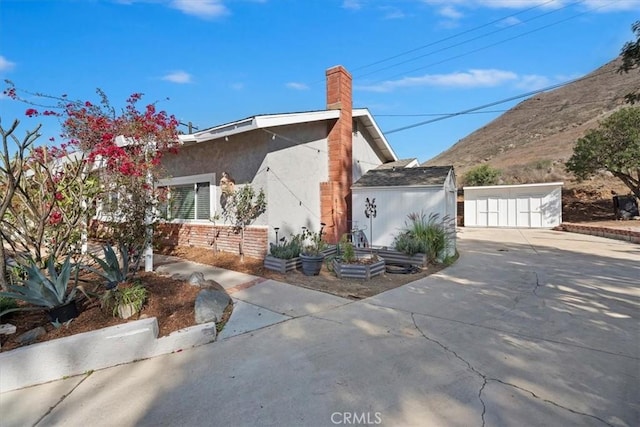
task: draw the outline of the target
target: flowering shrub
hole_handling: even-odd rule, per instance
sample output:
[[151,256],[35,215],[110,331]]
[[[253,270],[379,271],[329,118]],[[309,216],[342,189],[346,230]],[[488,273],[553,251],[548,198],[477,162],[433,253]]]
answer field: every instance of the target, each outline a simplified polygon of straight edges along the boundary
[[[64,253],[65,248],[59,237],[56,229],[63,225],[78,228],[78,221],[70,221],[73,205],[86,207],[80,216],[86,221],[95,211],[95,201],[108,199],[113,191],[119,193],[120,202],[108,228],[114,232],[110,238],[126,244],[130,248],[142,246],[151,234],[146,225],[153,220],[152,214],[156,199],[153,183],[160,173],[160,160],[165,153],[176,151],[178,144],[177,119],[163,111],[158,111],[154,104],[137,107],[144,95],[135,92],[126,101],[124,109],[119,113],[113,108],[104,92],[97,90],[101,102],[79,101],[70,101],[65,94],[61,96],[46,95],[19,90],[8,80],[8,86],[4,93],[7,97],[31,105],[24,113],[30,117],[55,117],[62,122],[62,137],[67,141],[55,147],[37,147],[31,151],[27,167],[35,170],[26,174],[28,180],[22,183],[34,196],[38,195],[36,182],[48,191],[42,194],[41,205],[34,209],[28,205],[22,209],[31,212],[33,225],[38,229],[36,234],[48,236],[49,250]],[[13,231],[23,228],[23,234],[33,234],[27,225],[16,222],[19,216],[14,215]],[[53,103],[53,105],[43,105],[32,102],[34,98]],[[73,188],[72,180],[84,180],[83,186]],[[67,154],[71,152],[83,154],[72,159]],[[44,170],[46,177],[38,178],[40,171]],[[23,98],[22,93],[29,95]]]

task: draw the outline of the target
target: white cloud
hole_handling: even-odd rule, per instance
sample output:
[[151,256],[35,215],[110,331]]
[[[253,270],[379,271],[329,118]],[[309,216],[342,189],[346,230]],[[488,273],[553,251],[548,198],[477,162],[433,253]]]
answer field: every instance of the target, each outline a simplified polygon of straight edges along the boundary
[[298,90],[308,90],[309,88],[307,84],[296,82],[288,82],[290,83],[286,83],[286,87],[291,89]]
[[184,71],[179,70],[170,73],[162,77],[162,80],[173,82],[173,83],[184,84],[192,83],[192,76],[188,73]]
[[500,25],[504,27],[509,27],[517,25],[522,23],[522,21],[514,16],[511,16],[504,19],[500,22]]
[[453,7],[449,5],[450,6],[445,6],[439,9],[438,11],[439,15],[443,16],[443,17],[455,20],[463,17],[463,14]]
[[363,7],[361,1],[357,0],[344,0],[342,4],[342,8],[346,9],[355,10],[359,10]]
[[541,89],[550,86],[552,83],[551,79],[545,76],[537,75],[522,75],[516,84],[517,88],[526,90],[531,91]]
[[621,0],[617,1],[609,0],[585,0],[582,2],[576,2],[573,0],[423,0],[423,2],[429,5],[451,7],[455,5],[459,7],[477,8],[481,7],[497,9],[521,9],[538,6],[542,8],[551,9],[558,8],[575,4],[578,6],[599,12],[619,11],[624,10],[636,11],[640,9],[640,0]]
[[245,87],[244,83],[240,82],[235,82],[237,83],[233,83],[230,85],[231,89],[236,90],[243,90]]
[[640,10],[640,0],[623,0],[615,2],[610,0],[586,0],[585,5],[590,9],[596,9],[601,12],[618,11],[622,11],[627,10],[632,11],[636,11]]
[[5,56],[0,55],[0,72],[6,71],[10,71],[15,67],[15,63],[8,60],[4,57]]
[[429,74],[418,77],[407,77],[397,80],[383,82],[379,84],[366,86],[358,86],[357,89],[375,92],[390,92],[397,89],[426,86],[437,87],[469,88],[478,87],[495,87],[510,81],[514,81],[518,79],[518,74],[508,71],[493,69],[473,69],[466,72],[456,72],[448,74]]
[[219,17],[227,15],[230,13],[226,6],[222,2],[221,0],[171,0],[170,6],[186,14],[195,16],[201,18],[207,19]]

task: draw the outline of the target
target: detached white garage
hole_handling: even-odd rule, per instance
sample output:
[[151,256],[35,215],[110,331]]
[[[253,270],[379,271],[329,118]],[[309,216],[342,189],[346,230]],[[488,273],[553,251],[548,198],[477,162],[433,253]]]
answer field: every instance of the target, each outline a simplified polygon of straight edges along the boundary
[[502,227],[525,228],[551,228],[559,225],[562,221],[562,182],[514,185],[505,185],[470,187],[463,187],[464,193],[464,225],[468,227]]

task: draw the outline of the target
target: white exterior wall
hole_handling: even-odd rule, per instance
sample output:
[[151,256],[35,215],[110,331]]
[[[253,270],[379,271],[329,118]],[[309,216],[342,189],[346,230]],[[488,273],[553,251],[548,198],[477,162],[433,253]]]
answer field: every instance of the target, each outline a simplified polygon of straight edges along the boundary
[[[440,187],[387,187],[383,188],[353,188],[353,210],[354,228],[363,229],[368,240],[372,239],[372,246],[383,246],[392,247],[395,236],[404,228],[409,213],[419,213],[424,212],[427,217],[432,213],[438,213],[442,219],[447,213],[445,191]],[[366,198],[374,199],[377,207],[377,216],[372,221],[372,234],[370,227],[370,222],[365,215]]]
[[377,167],[384,163],[379,155],[367,140],[367,136],[365,132],[358,131],[353,133],[352,153],[353,169],[353,182],[355,182],[368,171]]
[[562,183],[552,183],[471,187],[464,187],[464,224],[468,227],[496,227],[551,228],[559,225],[562,221]]
[[287,237],[301,232],[303,226],[315,231],[319,231],[320,225],[320,182],[325,182],[328,178],[327,141],[324,139],[286,148],[269,153],[266,158],[265,165],[269,170],[264,174],[267,179],[267,220],[270,227],[269,234],[269,241],[274,243],[275,237],[274,227],[279,227],[279,237]]

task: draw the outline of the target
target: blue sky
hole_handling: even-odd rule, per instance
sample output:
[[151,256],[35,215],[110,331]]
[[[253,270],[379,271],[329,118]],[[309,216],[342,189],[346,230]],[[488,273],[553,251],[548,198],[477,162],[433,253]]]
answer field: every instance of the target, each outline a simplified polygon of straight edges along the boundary
[[[71,99],[96,100],[95,88],[102,88],[117,107],[133,92],[144,92],[146,102],[157,101],[158,107],[201,129],[259,114],[325,109],[324,70],[340,63],[354,76],[354,107],[369,107],[383,132],[390,131],[450,113],[462,111],[582,76],[616,57],[625,41],[632,40],[631,24],[640,18],[640,0],[197,0],[0,0],[0,79],[11,79],[18,88],[55,95],[68,94]],[[386,135],[400,158],[416,157],[422,162],[434,156],[516,104],[512,102]],[[4,128],[15,118],[21,118],[23,131],[39,120],[23,117],[26,106],[4,98],[0,99],[0,115]],[[42,142],[60,133],[56,121],[45,118]]]

